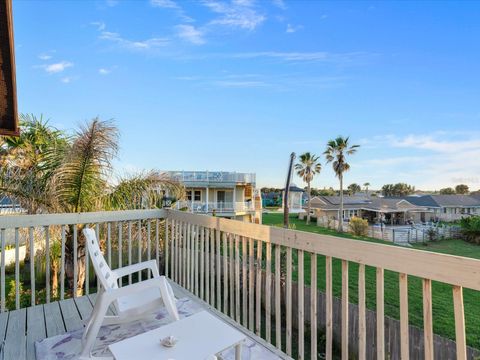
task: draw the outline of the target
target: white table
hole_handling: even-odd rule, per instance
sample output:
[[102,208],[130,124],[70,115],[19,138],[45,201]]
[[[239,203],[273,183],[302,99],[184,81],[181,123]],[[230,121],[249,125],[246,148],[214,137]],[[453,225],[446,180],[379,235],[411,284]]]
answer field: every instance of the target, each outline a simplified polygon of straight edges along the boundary
[[[133,359],[152,360],[203,360],[210,356],[218,354],[223,351],[235,346],[235,356],[236,360],[241,360],[241,347],[246,338],[245,334],[242,333],[206,311],[202,311],[191,316],[136,336],[120,341],[109,346],[110,351],[116,360],[129,360]],[[171,348],[163,347],[159,340],[171,335],[178,339],[177,344]]]

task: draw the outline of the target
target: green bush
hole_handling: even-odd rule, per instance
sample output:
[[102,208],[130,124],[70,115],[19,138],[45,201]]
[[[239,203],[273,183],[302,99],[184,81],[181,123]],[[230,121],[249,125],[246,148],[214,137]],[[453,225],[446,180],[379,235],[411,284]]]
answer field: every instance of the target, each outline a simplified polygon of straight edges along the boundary
[[476,244],[480,244],[480,216],[476,216],[472,217],[466,217],[461,219],[460,224],[463,235],[466,241],[471,242]]
[[364,219],[356,217],[352,217],[349,222],[349,226],[351,233],[357,236],[367,236],[368,232],[368,221]]

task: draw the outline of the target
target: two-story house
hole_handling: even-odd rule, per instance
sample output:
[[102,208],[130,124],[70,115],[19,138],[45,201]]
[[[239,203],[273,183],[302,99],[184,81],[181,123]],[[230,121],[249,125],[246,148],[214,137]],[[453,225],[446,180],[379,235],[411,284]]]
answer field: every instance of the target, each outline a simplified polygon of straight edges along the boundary
[[179,209],[184,209],[196,213],[201,213],[224,217],[251,222],[261,223],[262,211],[260,192],[256,190],[256,177],[254,173],[243,173],[219,171],[167,171],[166,173],[174,180],[178,181],[185,186],[186,194],[186,199],[177,202],[175,206]]

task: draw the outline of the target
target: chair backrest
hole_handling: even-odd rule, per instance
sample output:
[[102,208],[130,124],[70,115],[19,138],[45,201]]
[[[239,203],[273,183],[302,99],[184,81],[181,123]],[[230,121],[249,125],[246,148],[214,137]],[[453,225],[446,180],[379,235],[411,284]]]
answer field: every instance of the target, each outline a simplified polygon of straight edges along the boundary
[[104,289],[114,288],[118,288],[117,279],[116,275],[112,271],[108,265],[100,249],[98,241],[96,234],[94,230],[89,228],[82,229],[86,240],[88,251],[90,255],[94,269],[99,280]]

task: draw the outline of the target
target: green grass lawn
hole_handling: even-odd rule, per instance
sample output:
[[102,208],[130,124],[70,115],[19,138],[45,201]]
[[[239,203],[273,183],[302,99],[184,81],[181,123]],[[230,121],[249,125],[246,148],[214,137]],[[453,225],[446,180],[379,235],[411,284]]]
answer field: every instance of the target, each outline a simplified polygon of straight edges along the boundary
[[[452,290],[451,286],[443,283],[433,282],[432,287],[434,330],[436,334],[455,339],[455,334]],[[467,289],[464,289],[464,298],[467,344],[480,349],[480,292]],[[464,256],[480,259],[480,246],[467,243],[461,240],[443,240],[425,245],[419,244],[414,246],[414,249],[418,249],[455,255]],[[386,270],[384,276],[384,283],[385,315],[399,319],[399,294],[398,273]],[[422,284],[421,279],[409,275],[409,320],[412,325],[423,327],[423,317]],[[371,241],[396,246],[391,243],[364,237],[356,237],[349,234],[339,234],[335,231],[320,227],[314,224],[306,225],[306,222],[292,216],[289,221],[298,230],[356,239],[360,241]],[[375,268],[366,266],[366,302],[369,309],[375,310],[376,304],[376,277]],[[349,302],[358,303],[358,264],[351,262],[349,266]],[[335,296],[341,297],[341,263],[340,259],[333,259],[333,291]],[[318,288],[325,291],[325,257],[318,255]],[[263,221],[264,225],[282,226],[283,214],[264,214]],[[305,254],[305,266],[304,271],[306,284],[310,284],[310,254]],[[296,278],[296,271],[292,276]]]

